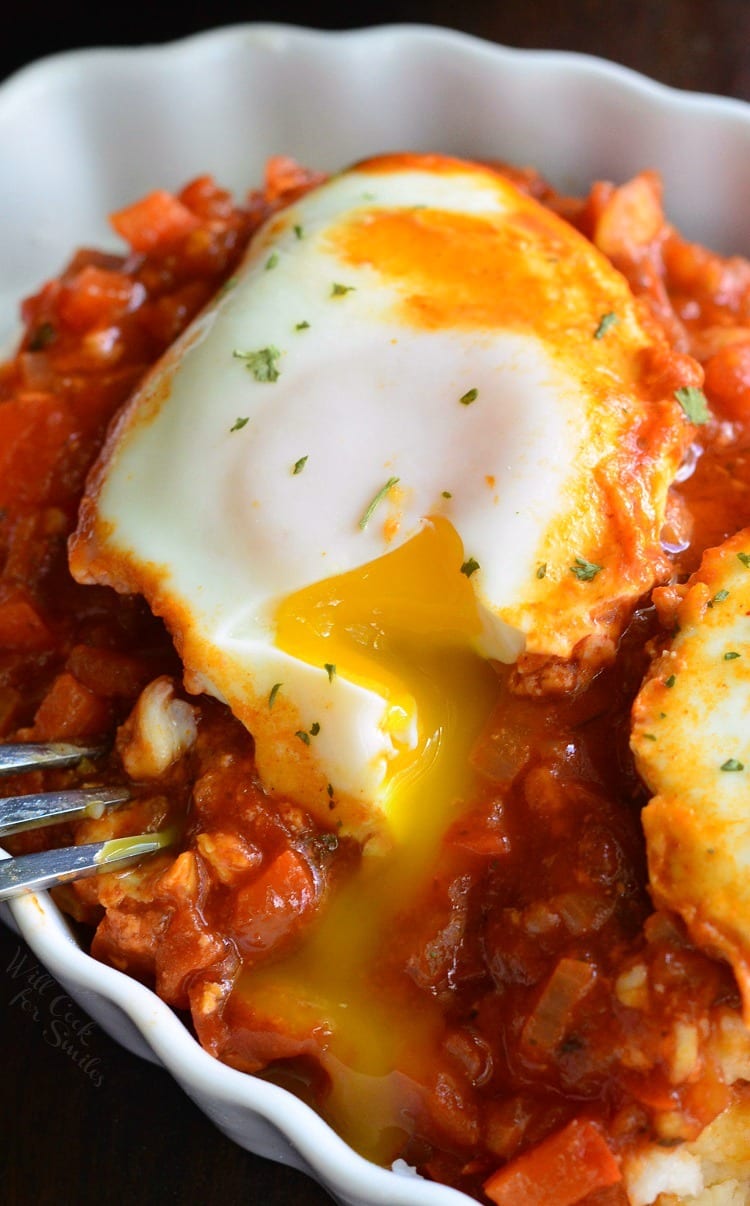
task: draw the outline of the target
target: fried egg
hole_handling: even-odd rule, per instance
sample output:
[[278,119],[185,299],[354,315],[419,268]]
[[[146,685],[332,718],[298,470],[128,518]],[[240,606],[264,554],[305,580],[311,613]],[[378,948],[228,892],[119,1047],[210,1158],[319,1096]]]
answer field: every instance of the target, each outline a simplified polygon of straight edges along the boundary
[[237,276],[165,356],[123,412],[90,479],[70,557],[76,578],[142,594],[171,630],[185,666],[186,685],[224,700],[255,737],[258,770],[265,784],[357,835],[384,828],[398,838],[411,824],[405,802],[416,778],[447,800],[466,793],[466,758],[494,699],[492,661],[513,662],[522,651],[563,659],[618,632],[633,601],[652,585],[663,564],[659,540],[667,490],[679,464],[690,426],[656,368],[670,354],[617,271],[580,233],[489,167],[430,155],[392,155],[366,161],[334,177],[267,222],[254,239]]
[[721,954],[732,964],[742,993],[746,1019],[750,1014],[750,689],[750,529],[746,529],[705,554],[676,611],[676,634],[657,660],[633,707],[632,746],[639,771],[654,796],[642,814],[646,834],[651,890],[656,904],[681,914],[694,941],[711,952]]

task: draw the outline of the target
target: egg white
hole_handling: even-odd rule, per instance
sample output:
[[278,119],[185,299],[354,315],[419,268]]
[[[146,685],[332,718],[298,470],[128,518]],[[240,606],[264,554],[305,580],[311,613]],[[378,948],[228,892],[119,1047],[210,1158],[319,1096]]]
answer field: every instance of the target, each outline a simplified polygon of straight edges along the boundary
[[[650,402],[640,378],[644,352],[653,342],[624,281],[584,238],[487,168],[431,157],[395,156],[345,171],[269,221],[255,239],[236,279],[157,366],[120,421],[92,478],[70,560],[76,577],[143,592],[176,636],[190,689],[207,691],[228,703],[255,736],[259,769],[269,788],[299,796],[306,775],[308,804],[334,783],[338,795],[376,813],[386,802],[389,763],[418,740],[414,704],[397,709],[376,685],[353,680],[342,665],[334,675],[285,652],[274,644],[275,615],[281,601],[306,587],[376,561],[443,516],[459,534],[478,607],[477,650],[485,657],[511,662],[524,650],[565,657],[653,582],[664,496],[682,452],[681,420],[635,479],[647,502],[641,514],[625,515],[635,532],[635,554],[625,560],[621,517],[612,501],[619,464]],[[468,222],[466,281],[457,280],[455,317],[444,318],[446,283],[424,285],[424,274],[441,279],[441,259],[415,266],[419,284],[367,251],[372,234],[391,219],[444,247],[448,260]],[[475,246],[478,236],[490,255],[499,242],[514,240],[514,278],[490,282],[499,316],[485,317],[487,285]],[[518,300],[532,284],[546,300],[537,319],[518,319]],[[617,318],[606,339],[595,334],[605,312]],[[595,567],[588,578],[574,572],[583,563]]]
[[635,703],[633,715],[632,746],[640,773],[654,795],[643,814],[649,861],[650,884],[656,903],[681,913],[695,941],[713,952],[720,952],[732,963],[742,991],[746,1017],[750,1015],[750,692],[750,532],[747,528],[705,555],[676,612],[677,632],[655,663]]

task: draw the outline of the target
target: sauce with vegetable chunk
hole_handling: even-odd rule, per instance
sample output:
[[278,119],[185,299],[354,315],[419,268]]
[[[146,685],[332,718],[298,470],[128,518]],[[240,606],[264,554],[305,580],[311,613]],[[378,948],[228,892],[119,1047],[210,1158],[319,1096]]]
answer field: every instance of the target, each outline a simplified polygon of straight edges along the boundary
[[[72,581],[65,553],[84,483],[113,415],[166,348],[219,289],[227,288],[252,233],[321,178],[286,160],[271,161],[264,186],[240,206],[206,176],[174,195],[159,191],[112,218],[130,249],[123,257],[85,250],[23,306],[25,335],[15,356],[0,371],[0,735],[5,739],[73,739],[119,732],[112,755],[83,774],[99,784],[135,777],[136,801],[108,816],[55,830],[57,843],[90,841],[179,823],[185,832],[180,852],[57,891],[62,907],[93,928],[92,955],[143,980],[186,1016],[206,1050],[237,1069],[270,1077],[308,1100],[359,1151],[383,1164],[401,1156],[425,1175],[498,1205],[628,1203],[622,1167],[645,1143],[669,1147],[690,1141],[742,1094],[750,1059],[736,984],[727,965],[692,944],[679,917],[651,906],[639,813],[648,798],[629,753],[630,710],[663,629],[649,597],[641,599],[609,661],[523,655],[513,668],[484,663],[460,715],[439,720],[461,730],[461,758],[471,792],[424,822],[404,812],[403,824],[418,830],[419,861],[387,860],[337,825],[333,784],[329,820],[263,790],[251,736],[222,703],[181,691],[182,664],[165,630],[140,598]],[[663,218],[658,181],[648,172],[619,188],[600,183],[581,201],[559,196],[534,172],[496,169],[577,227],[611,260],[673,349],[650,369],[695,425],[694,444],[673,488],[662,540],[675,582],[694,570],[704,550],[750,522],[750,263],[714,255],[682,239]],[[147,760],[150,727],[177,700],[192,708],[196,735],[162,764]],[[15,777],[8,792],[68,787],[82,772],[50,771]],[[290,648],[316,637],[299,631],[293,597],[278,624]],[[15,839],[13,852],[35,848],[51,836],[38,830]],[[604,341],[618,320],[605,314],[591,338]],[[593,578],[599,567],[579,557],[577,579]],[[689,353],[705,366],[703,390],[687,360]],[[452,774],[436,759],[436,784]],[[468,673],[458,659],[456,684]]]

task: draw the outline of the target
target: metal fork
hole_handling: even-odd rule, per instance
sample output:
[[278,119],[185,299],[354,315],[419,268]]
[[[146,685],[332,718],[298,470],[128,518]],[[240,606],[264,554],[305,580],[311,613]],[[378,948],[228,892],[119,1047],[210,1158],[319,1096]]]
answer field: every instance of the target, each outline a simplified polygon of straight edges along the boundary
[[[175,843],[176,834],[172,828],[159,832],[119,838],[14,857],[0,856],[0,901],[24,893],[33,892],[105,871],[122,869]],[[84,817],[100,818],[105,810],[133,798],[127,786],[109,788],[87,788],[0,798],[0,837]],[[105,755],[108,747],[101,745],[92,746],[63,743],[0,744],[0,777],[32,770],[73,766],[85,759],[95,759]]]

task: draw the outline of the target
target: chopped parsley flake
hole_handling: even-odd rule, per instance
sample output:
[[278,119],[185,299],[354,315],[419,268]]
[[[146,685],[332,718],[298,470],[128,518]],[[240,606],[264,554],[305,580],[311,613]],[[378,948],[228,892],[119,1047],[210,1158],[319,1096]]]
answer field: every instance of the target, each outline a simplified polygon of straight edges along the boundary
[[311,736],[317,736],[320,731],[320,724],[316,720],[312,725],[309,731]]
[[305,731],[299,730],[295,732],[295,736],[301,741],[305,744],[309,746],[310,742],[310,735]]
[[258,382],[275,382],[280,375],[277,362],[281,354],[278,348],[269,346],[253,352],[245,352],[235,349],[233,353],[234,357],[243,360],[247,368]]
[[34,352],[43,350],[53,342],[57,336],[57,332],[53,324],[49,322],[43,322],[37,327],[32,336],[28,346],[30,351]]
[[744,764],[736,759],[732,758],[728,759],[721,765],[720,770],[724,772],[739,772],[744,770]]
[[329,682],[332,682],[336,674],[336,665],[331,663],[324,664],[324,668],[328,676]]
[[442,497],[446,499],[451,499],[453,496],[451,492],[447,490],[443,490],[445,491],[442,491]]
[[336,282],[332,284],[331,296],[337,297],[338,296],[342,296],[352,291],[355,291],[355,286],[349,286]]
[[333,798],[334,793],[334,789],[332,784],[328,782],[327,789],[327,793],[329,797],[329,798]]
[[359,529],[364,530],[369,522],[376,508],[389,492],[400,480],[398,477],[391,477],[375,495],[367,507],[359,521]]
[[468,406],[476,400],[478,396],[478,388],[472,388],[459,398],[460,403]]
[[269,257],[265,265],[265,270],[267,271],[272,269],[276,267],[279,261],[279,256],[277,252],[273,252]]
[[729,591],[726,589],[720,589],[708,602],[707,607],[712,608],[716,603],[725,601],[729,596]]
[[734,660],[740,658],[741,654],[735,651],[729,651],[724,653],[723,660],[727,661]]
[[478,561],[472,557],[462,564],[461,569],[461,573],[462,573],[469,578],[480,568]]
[[604,314],[601,318],[594,333],[594,340],[600,340],[608,330],[619,321],[618,315],[611,311]]
[[586,582],[593,580],[603,567],[600,565],[591,562],[581,557],[576,557],[574,564],[569,567],[570,571],[579,581]]
[[306,320],[302,320],[304,321],[298,322],[295,326],[295,330],[299,331],[306,330],[310,328],[310,323]]
[[273,708],[277,696],[282,684],[281,682],[276,682],[273,686],[269,694],[268,703],[269,710]]
[[547,564],[546,562],[539,565],[536,571],[536,578],[541,580],[545,578],[547,571]]
[[238,276],[231,276],[224,282],[218,292],[218,297],[220,298],[224,296],[233,289],[234,289],[238,281]]
[[299,240],[303,239],[304,235],[304,230],[302,226],[298,224],[293,226],[295,236]]
[[644,739],[652,741],[656,741],[658,737],[654,734],[650,733],[644,733],[643,735]]
[[750,554],[743,552],[737,553],[737,557],[746,568],[750,568]]
[[675,396],[689,421],[697,425],[705,424],[710,417],[707,401],[705,395],[702,390],[696,387],[683,387],[675,391]]
[[230,433],[235,431],[240,430],[246,426],[249,421],[249,417],[238,417],[233,425],[230,429]]
[[294,466],[292,471],[293,475],[299,475],[304,469],[307,462],[309,458],[307,454],[295,462]]
[[665,681],[665,687],[670,688],[674,687],[676,680],[676,674],[671,674]]

